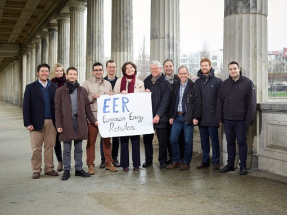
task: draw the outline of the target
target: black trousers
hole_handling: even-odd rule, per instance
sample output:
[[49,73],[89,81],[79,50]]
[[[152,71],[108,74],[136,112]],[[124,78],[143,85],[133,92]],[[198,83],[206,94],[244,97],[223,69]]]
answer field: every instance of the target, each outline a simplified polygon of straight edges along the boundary
[[56,139],[56,143],[54,149],[55,154],[57,158],[58,163],[59,162],[62,162],[62,151],[61,142],[59,140],[59,133],[57,133]]
[[[166,148],[167,140],[167,128],[156,128],[157,136],[159,144],[159,154],[158,161],[161,163],[165,163],[167,159],[167,146]],[[154,134],[144,134],[143,137],[145,149],[145,159],[146,163],[150,164],[153,163],[153,150],[152,139],[153,141]]]
[[[184,129],[182,129],[182,130],[179,137],[178,141],[180,152],[180,159],[182,160],[184,156],[185,146]],[[172,161],[172,152],[171,148],[170,137],[172,125],[170,124],[168,124],[167,133],[167,147],[169,160],[170,158]]]
[[124,168],[127,167],[129,167],[129,139],[131,140],[132,150],[132,154],[133,166],[135,167],[139,167],[140,165],[140,136],[138,135],[134,135],[136,136],[124,136],[120,137],[121,145],[121,151],[120,162],[120,166]]

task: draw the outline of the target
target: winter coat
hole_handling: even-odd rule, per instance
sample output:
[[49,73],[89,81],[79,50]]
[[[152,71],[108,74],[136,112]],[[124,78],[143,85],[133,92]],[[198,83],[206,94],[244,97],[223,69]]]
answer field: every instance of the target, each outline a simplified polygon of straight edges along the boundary
[[77,116],[78,122],[77,130],[75,133],[72,117],[72,111],[70,94],[66,85],[63,86],[56,91],[55,102],[55,108],[56,128],[63,128],[63,132],[59,136],[59,141],[67,142],[73,140],[83,140],[88,138],[88,134],[86,116],[91,123],[95,124],[96,121],[92,113],[91,108],[89,103],[87,91],[83,87],[79,86],[77,87],[78,113],[78,118]]
[[[138,93],[146,91],[145,90],[144,83],[136,77],[134,91],[134,93]],[[120,93],[121,83],[122,78],[118,78],[115,85],[114,90],[113,88],[114,93],[118,94]]]
[[200,90],[201,94],[202,102],[202,114],[201,119],[199,123],[199,125],[204,126],[218,126],[218,123],[216,119],[216,115],[217,101],[218,93],[222,80],[214,76],[214,70],[212,67],[207,77],[203,74],[201,70],[198,71],[197,76],[200,78],[195,81],[195,82],[198,86]]
[[256,111],[256,94],[253,82],[242,74],[240,70],[240,76],[239,80],[235,81],[229,76],[229,78],[222,82],[219,92],[218,96],[217,105],[217,121],[223,124],[224,120],[245,121],[245,124],[249,126],[253,125],[255,119]]
[[[40,84],[38,80],[36,80],[36,81],[27,85],[24,93],[23,106],[23,114],[24,126],[26,127],[32,125],[33,125],[35,131],[43,130],[42,129],[44,125],[45,117],[45,104],[42,92],[40,88]],[[57,89],[57,85],[53,83],[51,83],[48,89],[49,90],[50,102],[50,107],[52,120],[55,126],[55,114],[54,101],[55,93]]]
[[92,100],[92,95],[95,93],[97,93],[101,95],[106,95],[112,92],[112,87],[109,81],[107,81],[104,79],[103,78],[100,84],[96,83],[96,81],[95,77],[92,78],[84,82],[82,86],[83,87],[87,90],[89,102],[95,119],[97,119],[97,99]]
[[[188,79],[188,81],[187,85],[183,94],[182,102],[183,108],[182,114],[184,121],[185,119],[185,124],[193,124],[193,119],[195,119],[200,120],[201,116],[201,105],[202,101],[201,100],[201,96],[199,88],[192,80]],[[169,111],[169,118],[175,119],[176,116],[178,111],[177,110],[179,102],[180,84],[180,82],[175,85],[174,86],[173,92],[172,99]]]
[[152,82],[152,75],[150,75],[144,80],[144,84],[145,88],[150,90],[152,94],[151,93],[152,105],[153,117],[157,116],[156,115],[160,116],[160,119],[158,124],[154,124],[154,128],[167,128],[168,124],[168,110],[170,98],[170,90],[171,88],[169,83],[165,78],[165,77],[162,73],[159,78],[156,81],[154,85]]

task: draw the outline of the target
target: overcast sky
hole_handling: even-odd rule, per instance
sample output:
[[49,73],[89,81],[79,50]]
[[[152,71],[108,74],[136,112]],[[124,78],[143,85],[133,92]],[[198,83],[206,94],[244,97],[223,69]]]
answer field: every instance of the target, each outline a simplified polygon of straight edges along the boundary
[[[223,48],[223,30],[224,8],[224,0],[180,0],[180,35],[181,52],[196,51],[201,51],[202,42],[205,41],[209,46],[209,50],[211,51]],[[285,17],[286,16],[287,0],[268,0],[268,50],[272,51],[277,50],[282,50],[283,47],[287,47],[287,25]],[[134,40],[134,57],[136,58],[142,45],[143,37],[146,37],[146,50],[149,54],[150,46],[150,9],[151,5],[149,0],[133,0],[133,18]],[[111,49],[111,0],[105,0],[104,3],[105,41],[105,55],[110,57]]]

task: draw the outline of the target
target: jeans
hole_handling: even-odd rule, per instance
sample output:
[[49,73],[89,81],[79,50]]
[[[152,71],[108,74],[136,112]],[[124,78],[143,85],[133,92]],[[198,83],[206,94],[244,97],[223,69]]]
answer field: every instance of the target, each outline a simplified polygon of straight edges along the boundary
[[173,160],[173,162],[179,163],[180,161],[180,155],[179,144],[178,142],[180,133],[183,128],[184,130],[185,148],[183,160],[183,163],[190,163],[192,158],[193,146],[193,132],[194,126],[191,124],[185,124],[185,119],[184,121],[181,114],[177,114],[176,118],[174,120],[171,131],[170,140],[172,152]]

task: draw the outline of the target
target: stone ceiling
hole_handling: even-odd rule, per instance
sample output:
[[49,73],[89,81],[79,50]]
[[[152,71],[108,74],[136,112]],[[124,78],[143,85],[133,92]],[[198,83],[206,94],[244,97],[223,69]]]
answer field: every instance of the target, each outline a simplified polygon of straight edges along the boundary
[[5,64],[13,57],[15,56],[15,50],[19,52],[20,51],[20,47],[30,42],[31,39],[35,36],[34,34],[42,28],[52,19],[52,15],[58,10],[62,9],[67,0],[0,0],[0,68]]

